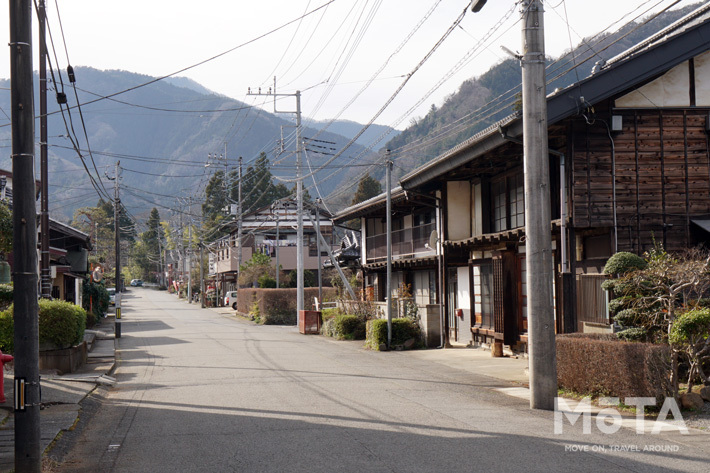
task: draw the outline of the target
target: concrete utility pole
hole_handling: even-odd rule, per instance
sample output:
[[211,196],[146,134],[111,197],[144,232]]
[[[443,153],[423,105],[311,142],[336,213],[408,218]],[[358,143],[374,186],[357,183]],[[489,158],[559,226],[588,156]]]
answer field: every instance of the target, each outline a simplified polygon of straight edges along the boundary
[[10,27],[11,97],[13,195],[13,243],[14,323],[15,371],[14,378],[15,406],[14,419],[15,423],[14,434],[15,471],[26,473],[40,473],[41,469],[38,316],[37,232],[36,223],[34,165],[34,122],[32,44],[32,2],[28,0],[11,0],[9,9]]
[[51,285],[49,234],[48,164],[48,150],[47,111],[47,70],[46,65],[47,61],[46,34],[46,15],[45,0],[39,0],[38,7],[39,39],[39,90],[40,112],[40,170],[41,192],[41,215],[40,219],[41,237],[40,247],[41,251],[41,297],[51,299]]
[[201,308],[205,308],[204,288],[204,284],[203,263],[204,263],[203,256],[203,244],[201,240],[199,244],[200,256],[200,294]]
[[117,161],[115,169],[114,194],[114,216],[115,238],[115,245],[116,263],[115,268],[116,290],[116,297],[117,301],[116,305],[115,324],[115,338],[121,338],[121,313],[120,302],[122,289],[121,282],[121,267],[120,260],[121,256],[120,247],[120,201],[119,190],[120,168],[120,161]]
[[531,409],[554,410],[554,400],[557,394],[556,356],[552,280],[551,220],[547,118],[543,8],[541,0],[523,0],[521,4],[523,55],[521,62],[522,69],[523,125],[525,191],[526,265],[529,332]]
[[[304,276],[303,233],[303,200],[302,175],[302,159],[301,114],[300,91],[296,91],[295,94],[280,94],[276,93],[275,78],[273,90],[270,87],[267,93],[262,93],[260,87],[256,93],[248,89],[247,95],[266,95],[274,97],[274,111],[277,113],[295,113],[296,117],[296,176],[297,210],[297,326],[300,322],[300,311],[304,310]],[[296,111],[276,110],[276,98],[280,96],[290,96],[296,98]]]
[[392,226],[391,191],[391,178],[392,162],[389,158],[389,150],[387,150],[386,165],[386,255],[387,259],[386,270],[386,293],[387,301],[386,308],[388,335],[387,338],[387,344],[388,350],[391,346],[392,332],[392,289],[391,285],[392,273]]
[[[188,278],[187,297],[188,303],[192,303],[192,293],[191,289],[192,283],[191,279],[192,257],[192,223],[190,220],[188,223],[188,240],[187,255]],[[190,214],[191,208],[191,198],[190,196],[188,206],[188,214]]]
[[242,234],[243,230],[242,189],[242,157],[240,156],[238,160],[239,167],[238,170],[238,207],[237,212],[238,220],[237,245],[238,243],[237,264],[237,275],[236,288],[238,292],[239,286],[240,269],[242,262]]

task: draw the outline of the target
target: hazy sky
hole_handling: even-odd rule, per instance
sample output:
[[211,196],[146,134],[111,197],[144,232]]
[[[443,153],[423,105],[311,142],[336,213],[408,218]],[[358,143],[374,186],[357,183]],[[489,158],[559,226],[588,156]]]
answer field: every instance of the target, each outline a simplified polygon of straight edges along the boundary
[[[279,93],[301,90],[303,116],[325,119],[337,116],[365,123],[371,120],[469,4],[469,0],[323,0],[202,0],[124,0],[119,2],[100,0],[47,0],[48,16],[60,67],[67,67],[67,53],[73,66],[89,66],[101,69],[120,69],[155,76],[167,75],[235,48],[221,57],[177,74],[191,78],[215,92],[252,104],[259,104],[267,99],[245,95],[248,87],[268,89],[276,75]],[[460,24],[416,73],[375,122],[404,128],[413,117],[425,115],[431,104],[440,105],[465,79],[480,75],[506,55],[499,49],[502,43],[512,50],[520,49],[519,7],[513,0],[490,0],[478,15],[468,11]],[[546,49],[548,55],[558,55],[583,38],[611,26],[611,31],[639,15],[643,17],[674,4],[674,0],[553,0],[545,3]],[[4,47],[0,65],[0,77],[9,77],[9,49]],[[0,35],[9,40],[7,2],[4,21],[0,21]],[[436,4],[432,14],[405,44],[406,37]],[[58,4],[67,48],[65,53],[57,12]],[[369,87],[355,99],[357,93],[374,77]],[[448,77],[455,65],[462,64],[459,71]],[[674,8],[697,2],[680,1]],[[274,104],[267,104],[264,109],[272,111]],[[302,20],[298,17],[317,9]],[[293,23],[269,34],[289,22]]]

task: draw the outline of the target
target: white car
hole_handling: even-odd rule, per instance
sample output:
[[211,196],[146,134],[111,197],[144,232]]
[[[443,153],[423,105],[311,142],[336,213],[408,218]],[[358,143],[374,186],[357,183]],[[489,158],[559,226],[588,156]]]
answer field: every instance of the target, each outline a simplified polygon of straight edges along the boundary
[[224,303],[225,307],[229,307],[230,305],[235,311],[237,308],[237,291],[228,291],[224,299]]

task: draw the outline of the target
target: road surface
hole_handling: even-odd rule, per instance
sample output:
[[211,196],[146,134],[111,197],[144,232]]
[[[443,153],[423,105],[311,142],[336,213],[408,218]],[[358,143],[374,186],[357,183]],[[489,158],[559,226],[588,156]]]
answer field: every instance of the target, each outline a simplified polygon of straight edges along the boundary
[[564,427],[563,434],[554,434],[554,413],[530,410],[526,400],[501,394],[497,389],[511,384],[398,352],[381,353],[364,350],[361,342],[338,342],[324,337],[299,335],[293,327],[260,326],[179,301],[175,296],[145,288],[132,288],[123,298],[123,330],[118,345],[117,387],[100,389],[86,401],[78,429],[63,436],[51,454],[59,459],[58,472],[351,472],[566,471],[707,472],[710,459],[710,434],[681,435],[677,432],[639,435],[625,427],[610,436],[596,428],[584,435],[581,421]]

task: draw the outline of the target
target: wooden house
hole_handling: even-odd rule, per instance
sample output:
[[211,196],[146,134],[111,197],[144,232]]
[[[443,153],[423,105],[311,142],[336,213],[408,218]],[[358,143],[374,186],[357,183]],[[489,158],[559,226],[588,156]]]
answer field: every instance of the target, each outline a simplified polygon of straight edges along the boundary
[[[710,6],[704,6],[603,65],[587,77],[548,96],[548,123],[554,280],[556,331],[571,332],[609,326],[601,273],[606,260],[617,250],[641,253],[659,243],[670,252],[708,241],[710,220]],[[450,341],[487,345],[497,340],[514,349],[526,350],[527,325],[522,120],[519,114],[513,114],[400,179],[401,192],[436,197],[440,203],[442,251],[442,324]],[[358,211],[364,222],[378,213],[375,205]],[[363,224],[363,244],[372,236],[372,229]]]

